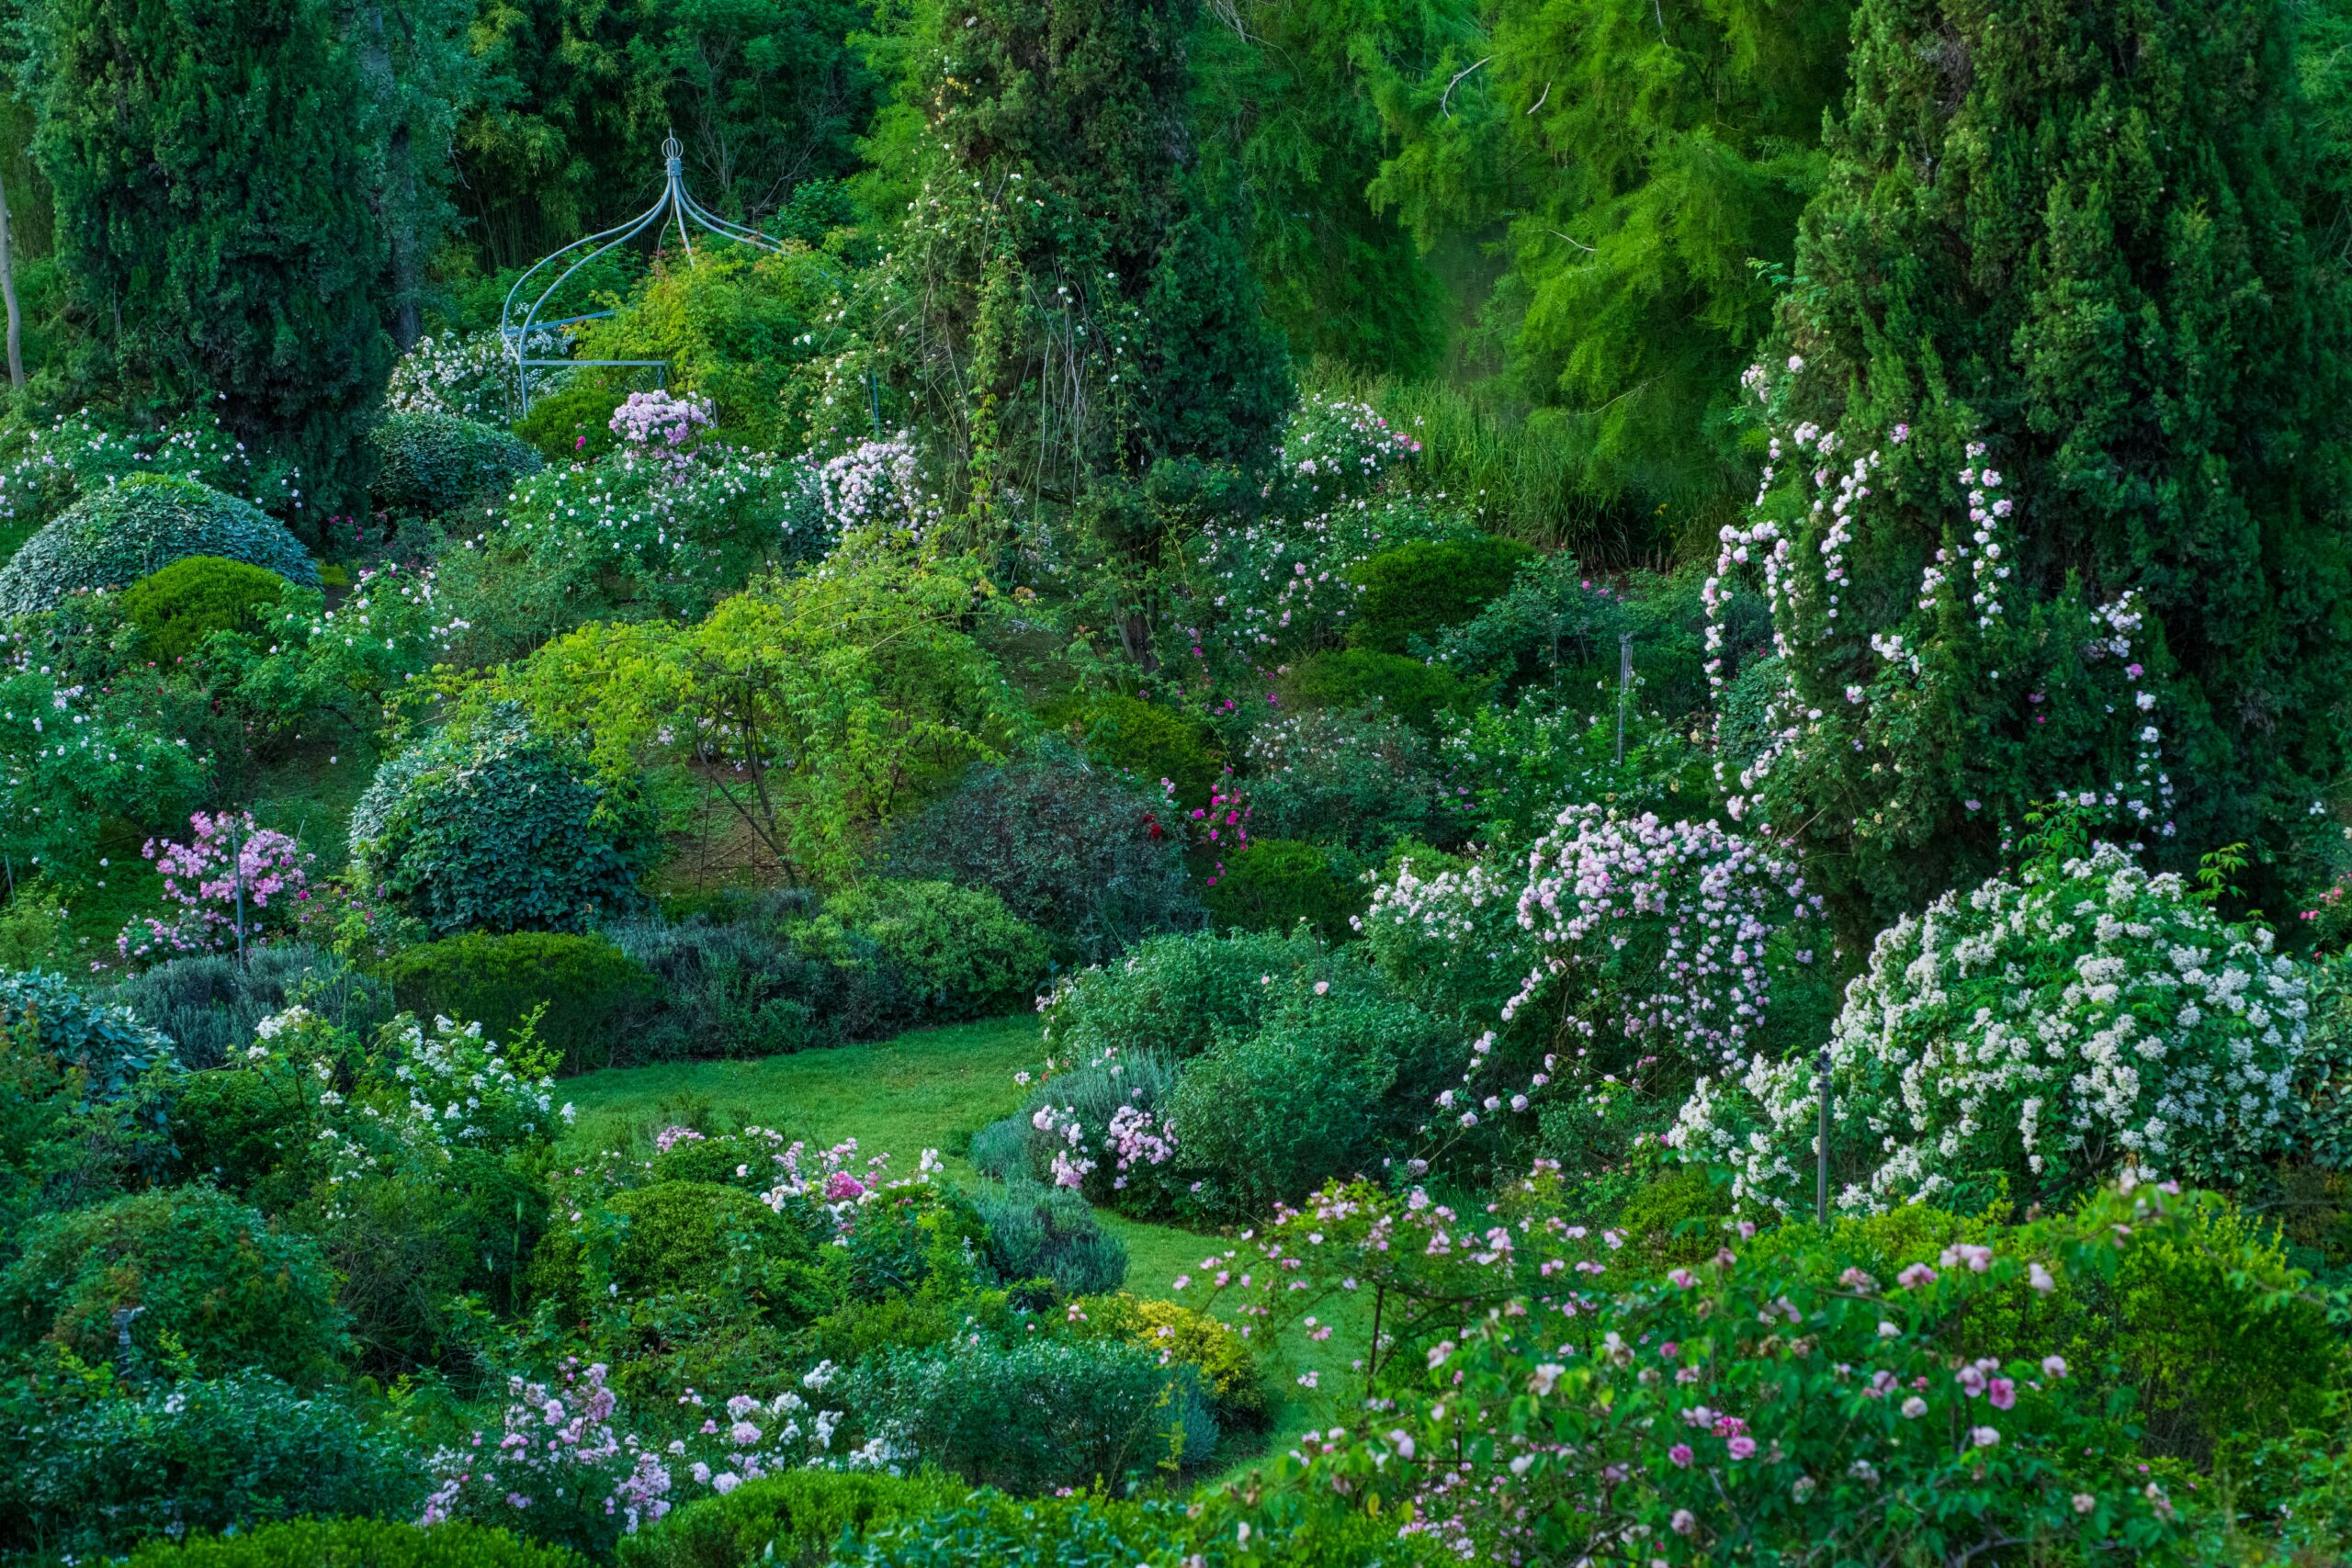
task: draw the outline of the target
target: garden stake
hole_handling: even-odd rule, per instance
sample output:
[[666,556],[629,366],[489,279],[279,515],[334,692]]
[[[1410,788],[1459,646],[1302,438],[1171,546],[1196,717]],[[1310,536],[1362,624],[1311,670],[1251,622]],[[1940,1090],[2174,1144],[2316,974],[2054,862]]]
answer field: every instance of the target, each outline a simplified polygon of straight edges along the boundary
[[1816,1202],[1817,1223],[1826,1227],[1828,1217],[1828,1166],[1827,1145],[1829,1131],[1829,1078],[1830,1060],[1828,1047],[1825,1044],[1817,1053],[1817,1068],[1820,1083],[1818,1117]]

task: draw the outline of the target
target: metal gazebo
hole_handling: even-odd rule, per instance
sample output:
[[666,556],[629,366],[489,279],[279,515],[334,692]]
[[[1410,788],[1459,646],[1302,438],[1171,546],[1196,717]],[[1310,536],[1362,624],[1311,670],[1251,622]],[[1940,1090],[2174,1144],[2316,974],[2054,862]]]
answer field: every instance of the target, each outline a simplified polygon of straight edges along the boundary
[[[500,330],[504,348],[517,373],[517,412],[527,412],[532,393],[531,371],[590,367],[650,368],[665,378],[667,360],[579,359],[548,355],[548,334],[610,315],[611,311],[593,311],[554,319],[542,316],[549,301],[571,276],[597,257],[651,231],[660,241],[662,227],[672,220],[690,262],[696,254],[688,222],[709,235],[776,254],[783,250],[780,242],[710,212],[695,199],[683,183],[683,145],[673,133],[661,143],[665,171],[662,193],[648,210],[623,224],[575,241],[534,263],[514,284],[503,306]],[[560,267],[534,297],[526,294],[536,277]]]

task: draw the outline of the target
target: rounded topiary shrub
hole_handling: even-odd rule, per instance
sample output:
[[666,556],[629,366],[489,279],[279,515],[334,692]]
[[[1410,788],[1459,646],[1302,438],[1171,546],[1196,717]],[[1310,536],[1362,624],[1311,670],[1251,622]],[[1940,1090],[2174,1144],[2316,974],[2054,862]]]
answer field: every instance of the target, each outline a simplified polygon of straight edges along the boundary
[[378,505],[390,512],[438,516],[504,490],[521,477],[541,470],[545,462],[535,448],[503,430],[447,412],[412,412],[390,414],[370,434],[369,440],[379,457],[379,470],[371,491]]
[[1069,721],[1083,740],[1089,753],[1129,773],[1148,793],[1159,794],[1163,779],[1174,786],[1178,804],[1190,807],[1205,801],[1225,770],[1209,728],[1166,706],[1134,696],[1113,694],[1091,698],[1071,711]]
[[124,594],[123,606],[130,621],[141,633],[147,651],[159,664],[173,664],[187,657],[216,632],[250,632],[258,629],[261,613],[279,604],[286,581],[267,569],[217,556],[189,556],[134,582]]
[[473,931],[402,950],[385,962],[379,973],[390,987],[397,1005],[428,1021],[437,1015],[481,1024],[489,1037],[509,1043],[532,1010],[544,1007],[537,1026],[538,1040],[563,1052],[568,1069],[611,1065],[615,1038],[633,1008],[649,998],[654,988],[652,976],[602,936],[545,931],[492,932]]
[[633,795],[603,781],[579,749],[535,733],[518,706],[496,705],[453,724],[382,765],[353,813],[348,835],[354,865],[385,897],[442,934],[469,929],[576,931],[636,901],[635,878],[645,859],[650,835],[645,811]]
[[316,587],[321,581],[316,565],[288,530],[256,507],[196,481],[164,475],[139,474],[85,497],[32,536],[0,572],[0,615],[33,614],[52,608],[73,593],[123,587],[190,556],[211,556],[259,567],[300,586]]
[[1473,690],[1449,670],[1405,655],[1356,648],[1317,653],[1293,667],[1276,688],[1283,706],[1297,709],[1378,710],[1417,726],[1430,725],[1441,711],[1457,705],[1474,694]]
[[1523,544],[1494,536],[1465,539],[1411,540],[1369,558],[1350,573],[1362,591],[1348,639],[1352,647],[1396,654],[1409,653],[1411,641],[1473,617],[1484,604],[1510,590],[1519,567],[1535,553]]
[[124,1334],[138,1352],[155,1358],[166,1335],[177,1342],[203,1376],[254,1367],[299,1384],[315,1384],[334,1371],[344,1344],[334,1276],[312,1241],[273,1229],[261,1213],[209,1188],[181,1188],[124,1196],[95,1207],[46,1216],[26,1229],[21,1256],[0,1277],[0,1336],[20,1347],[49,1339],[96,1363],[117,1359]]

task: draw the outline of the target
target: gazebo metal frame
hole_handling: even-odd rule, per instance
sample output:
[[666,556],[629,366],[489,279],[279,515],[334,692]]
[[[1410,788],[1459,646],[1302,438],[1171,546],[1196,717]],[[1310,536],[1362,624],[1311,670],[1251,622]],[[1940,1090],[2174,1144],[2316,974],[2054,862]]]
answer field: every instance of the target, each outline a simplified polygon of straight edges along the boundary
[[[664,383],[669,365],[667,360],[590,359],[548,356],[545,350],[548,334],[612,315],[605,310],[554,319],[541,319],[547,305],[571,276],[597,257],[651,231],[660,242],[662,224],[673,220],[690,263],[697,258],[688,221],[709,235],[780,254],[783,243],[756,231],[711,213],[693,197],[683,178],[683,146],[673,133],[666,136],[661,146],[665,170],[663,191],[651,208],[627,222],[575,241],[540,259],[516,279],[503,305],[500,331],[505,352],[516,369],[518,414],[527,412],[532,395],[532,371],[586,367],[651,368]],[[533,278],[580,252],[556,274],[517,316],[517,308]]]

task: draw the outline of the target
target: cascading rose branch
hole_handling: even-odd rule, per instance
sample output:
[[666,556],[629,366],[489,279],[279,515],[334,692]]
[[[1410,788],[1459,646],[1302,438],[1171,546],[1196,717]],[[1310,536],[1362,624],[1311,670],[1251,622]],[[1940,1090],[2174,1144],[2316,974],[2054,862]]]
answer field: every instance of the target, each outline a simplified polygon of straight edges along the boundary
[[[2293,1081],[2305,1050],[2305,985],[2263,929],[2226,925],[2174,874],[2151,874],[2123,850],[2102,843],[2085,857],[1947,896],[1880,935],[1864,975],[1851,984],[1829,1048],[1833,1173],[1837,1205],[1849,1213],[1951,1198],[1961,1184],[2007,1178],[2008,1197],[2018,1204],[2068,1201],[2124,1167],[2201,1183],[2234,1183],[2248,1165],[2286,1145],[2300,1122]],[[1668,1138],[1686,1160],[1731,1165],[1740,1196],[1801,1213],[1815,1202],[1818,1077],[1810,1054],[1784,1061],[1756,1060],[1740,1078],[1701,1082]]]
[[1661,1060],[1706,1072],[1746,1063],[1771,1010],[1776,985],[1811,964],[1828,934],[1819,920],[1821,905],[1795,867],[1758,843],[1710,822],[1663,821],[1651,813],[1624,818],[1589,803],[1568,806],[1527,853],[1523,874],[1511,878],[1482,864],[1422,879],[1408,863],[1376,892],[1360,924],[1384,969],[1430,984],[1444,1002],[1474,1016],[1483,1006],[1505,1031],[1550,1003],[1561,1009],[1543,1062],[1523,1092],[1478,1081],[1500,1067],[1497,1030],[1476,1042],[1464,1091],[1449,1091],[1440,1104],[1468,1128],[1506,1103],[1520,1111],[1563,1070],[1558,1057],[1585,1071],[1637,1069]]

